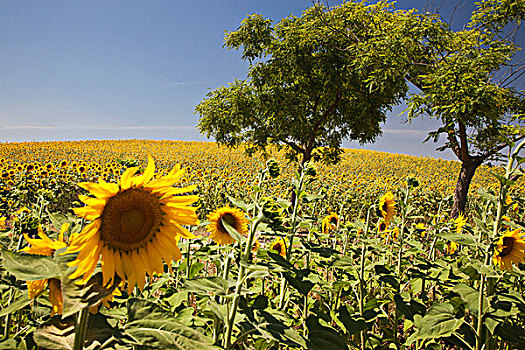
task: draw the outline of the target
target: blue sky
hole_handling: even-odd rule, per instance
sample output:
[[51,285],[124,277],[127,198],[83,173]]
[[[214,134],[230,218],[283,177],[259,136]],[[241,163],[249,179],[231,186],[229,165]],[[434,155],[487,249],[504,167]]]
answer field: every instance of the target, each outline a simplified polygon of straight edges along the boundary
[[[6,0],[0,3],[0,141],[23,141],[136,138],[143,139],[207,140],[195,127],[199,120],[193,109],[204,97],[206,93],[237,78],[244,78],[247,66],[236,51],[228,51],[222,47],[225,30],[235,30],[248,14],[259,13],[275,21],[292,14],[299,16],[301,12],[312,4],[311,0],[220,0],[166,1],[106,0],[102,1]],[[453,159],[452,152],[436,152],[434,143],[422,144],[427,132],[436,126],[433,120],[418,120],[409,125],[403,124],[403,117],[398,115],[404,108],[396,108],[383,129],[384,135],[376,143],[367,145],[363,148],[390,152],[432,156]],[[474,8],[473,1],[466,2],[454,15],[459,26]],[[398,8],[422,7],[423,1],[400,1],[396,2]],[[444,0],[443,15],[447,19],[456,0]],[[357,147],[357,144],[345,142],[345,147]],[[331,6],[340,2],[330,1]]]

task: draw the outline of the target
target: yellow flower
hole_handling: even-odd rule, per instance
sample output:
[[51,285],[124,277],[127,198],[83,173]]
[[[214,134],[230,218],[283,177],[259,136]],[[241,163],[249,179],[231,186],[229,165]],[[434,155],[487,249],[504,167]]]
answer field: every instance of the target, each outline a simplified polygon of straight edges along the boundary
[[525,255],[525,241],[522,235],[520,235],[521,229],[516,229],[512,231],[507,230],[505,234],[498,240],[496,249],[495,250],[493,258],[493,263],[503,270],[512,270],[512,263],[516,264],[524,261]]
[[464,216],[460,213],[456,219],[454,221],[456,225],[456,232],[459,233],[461,232],[464,225],[466,224],[467,220]]
[[458,250],[459,246],[456,242],[452,241],[448,241],[445,246],[445,253],[451,255],[456,254],[454,253]]
[[384,232],[386,229],[388,225],[387,224],[385,221],[380,221],[377,226],[378,232]]
[[423,238],[425,237],[427,232],[424,223],[418,223],[415,225],[415,229],[416,233],[419,233],[420,237]]
[[2,230],[6,229],[6,219],[8,218],[4,217],[0,217],[0,230]]
[[386,194],[381,197],[380,196],[379,207],[381,214],[387,225],[392,221],[393,217],[396,213],[394,196],[392,192],[387,192]]
[[[383,240],[384,238],[385,243],[387,243],[391,240],[393,241],[397,241],[399,236],[399,229],[396,227],[395,227],[391,230],[384,230],[382,236]],[[383,223],[382,221],[381,225]]]
[[[24,234],[24,237],[31,246],[26,247],[20,250],[29,254],[50,256],[57,250],[68,246],[64,241],[64,234],[70,226],[67,223],[62,225],[59,236],[57,241],[51,239],[45,234],[40,225],[38,228],[38,235],[41,239],[33,239]],[[37,297],[49,285],[49,299],[52,305],[51,316],[58,314],[62,314],[63,306],[63,299],[61,289],[61,284],[59,279],[52,278],[50,279],[46,279],[26,282],[30,299]]]
[[333,212],[332,212],[322,220],[322,232],[328,235],[329,231],[329,230],[333,230],[337,229],[339,222],[339,218],[337,214]]
[[75,234],[66,253],[80,252],[76,259],[68,264],[78,268],[68,277],[73,279],[83,276],[77,283],[87,283],[101,257],[102,263],[103,286],[113,281],[116,273],[122,280],[128,280],[128,291],[132,290],[136,284],[141,291],[145,284],[145,275],[161,274],[164,270],[163,259],[171,270],[171,262],[181,259],[181,253],[177,245],[179,237],[194,238],[196,237],[181,225],[197,225],[198,219],[194,207],[189,206],[199,199],[196,195],[183,196],[179,195],[194,190],[196,186],[177,188],[172,187],[185,173],[178,164],[165,176],[154,179],[155,165],[150,155],[147,166],[142,175],[134,176],[140,168],[136,167],[128,168],[122,175],[119,184],[108,183],[99,178],[98,183],[86,182],[77,184],[91,193],[94,197],[80,195],[79,199],[87,205],[73,210],[76,214],[91,222],[79,234]]
[[286,244],[283,238],[279,237],[271,244],[270,249],[275,251],[280,255],[284,257],[286,256]]
[[234,243],[235,239],[231,237],[224,225],[223,222],[225,222],[236,230],[239,234],[244,235],[248,232],[248,221],[245,217],[243,212],[240,209],[227,207],[222,207],[209,214],[207,218],[210,223],[206,227],[210,234],[210,238],[218,244],[223,245]]

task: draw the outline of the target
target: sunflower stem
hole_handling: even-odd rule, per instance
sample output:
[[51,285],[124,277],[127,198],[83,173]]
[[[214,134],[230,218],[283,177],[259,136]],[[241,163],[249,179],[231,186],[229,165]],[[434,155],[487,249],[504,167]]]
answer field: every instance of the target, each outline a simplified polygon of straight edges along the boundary
[[87,307],[80,311],[75,329],[74,345],[73,350],[79,350],[83,349],[85,338],[87,327],[89,315],[89,308]]
[[[410,190],[410,186],[408,183],[407,185],[401,213],[401,223],[399,235],[399,247],[397,265],[397,275],[399,280],[397,288],[396,294],[400,294],[400,287],[402,276],[402,260],[404,249],[404,235],[405,227],[406,213],[408,201]],[[394,344],[398,345],[398,336],[397,329],[400,315],[397,307],[395,308],[394,319],[393,332]]]
[[[370,214],[372,206],[370,206],[368,210],[366,219],[365,228],[362,239],[363,239],[362,244],[360,265],[359,280],[359,310],[362,317],[364,313],[365,284],[364,277],[365,259],[366,249],[365,240],[367,236],[368,231],[370,222]],[[365,350],[366,346],[366,330],[362,330],[360,336],[361,334],[361,349]]]
[[[298,188],[294,190],[297,191],[295,200],[293,204],[293,208],[291,220],[291,226],[288,235],[288,245],[284,242],[286,250],[286,260],[290,261],[292,254],[292,250],[294,237],[296,232],[297,220],[297,213],[299,205],[300,194],[301,194],[304,182],[305,173],[304,169],[302,169],[299,180]],[[284,305],[286,289],[287,289],[287,282],[283,275],[281,282],[281,287],[279,301],[279,308],[282,309]]]
[[252,247],[256,230],[259,224],[263,221],[264,217],[261,209],[259,215],[252,225],[247,239],[245,249],[240,261],[236,287],[231,309],[228,316],[227,324],[226,333],[224,341],[224,347],[228,350],[231,346],[231,339],[235,317],[237,310],[242,287],[244,283],[245,279],[246,266],[249,260]]

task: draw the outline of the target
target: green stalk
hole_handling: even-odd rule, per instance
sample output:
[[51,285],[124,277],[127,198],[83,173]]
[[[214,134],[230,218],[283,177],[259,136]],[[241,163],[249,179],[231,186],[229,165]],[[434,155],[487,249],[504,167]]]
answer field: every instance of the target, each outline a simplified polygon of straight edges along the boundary
[[236,287],[233,301],[232,308],[229,313],[224,346],[227,349],[229,349],[231,345],[231,338],[233,329],[233,325],[239,302],[240,295],[245,279],[245,274],[246,264],[248,263],[257,226],[263,219],[263,215],[261,211],[258,217],[254,222],[251,227],[246,244],[243,256],[242,256],[240,261]]
[[[359,281],[359,309],[362,317],[364,313],[364,299],[365,293],[364,288],[365,290],[364,271],[365,264],[366,244],[365,239],[366,239],[369,227],[371,206],[368,210],[366,219],[365,228],[362,239],[363,239],[362,246],[360,266]],[[361,332],[361,349],[364,350],[366,349],[366,329]]]
[[89,308],[87,307],[80,311],[75,329],[74,345],[73,350],[79,350],[83,349],[87,327],[89,315]]
[[[494,278],[486,278],[482,273],[479,288],[478,311],[476,348],[478,350],[484,349],[488,350],[492,350],[495,344],[491,340],[487,330],[484,344],[481,343],[483,327],[483,295],[490,297],[494,291]],[[506,196],[509,185],[510,184],[506,183],[502,184],[498,199],[496,217],[494,221],[493,230],[491,240],[492,242],[497,236],[503,213],[503,204],[506,200]],[[509,156],[509,160],[506,167],[505,178],[508,181],[516,169],[515,167],[513,170],[513,164],[516,157],[525,145],[525,140],[523,140],[514,150]],[[492,247],[489,243],[485,253],[485,260],[484,264],[487,265],[490,263],[490,252]],[[485,288],[485,284],[487,284],[487,288]]]
[[[401,282],[402,275],[401,264],[403,255],[404,241],[404,237],[406,214],[406,208],[408,200],[410,190],[410,186],[407,185],[405,196],[403,203],[401,222],[401,226],[399,234],[399,245],[400,245],[398,254],[397,267],[397,274],[399,281],[396,293],[399,294],[401,289],[399,289]],[[393,334],[394,342],[397,346],[398,340],[397,328],[399,319],[399,311],[397,307],[395,308],[394,321]]]
[[[292,215],[291,226],[290,230],[288,234],[288,245],[285,241],[286,249],[286,260],[290,261],[292,253],[293,242],[295,234],[297,223],[297,214],[299,202],[299,195],[297,195],[294,205]],[[286,279],[282,276],[279,303],[279,307],[281,310],[284,306],[285,295],[287,287],[287,283]],[[304,173],[304,169],[301,173],[299,181],[299,185],[297,190],[299,194],[301,194],[304,181],[305,171]]]

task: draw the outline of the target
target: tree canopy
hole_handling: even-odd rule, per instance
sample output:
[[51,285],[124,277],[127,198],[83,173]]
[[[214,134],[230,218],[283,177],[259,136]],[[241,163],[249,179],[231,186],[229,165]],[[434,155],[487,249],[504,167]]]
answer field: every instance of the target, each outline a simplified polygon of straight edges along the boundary
[[[242,49],[242,59],[249,62],[247,77],[218,88],[207,94],[206,98],[195,108],[200,117],[198,128],[209,137],[213,136],[218,142],[232,146],[244,143],[253,151],[274,144],[287,148],[291,157],[301,155],[303,163],[311,158],[313,150],[319,147],[327,147],[323,153],[327,159],[335,160],[343,139],[357,140],[361,143],[372,142],[381,134],[380,123],[385,122],[388,111],[406,95],[408,87],[405,77],[410,61],[404,57],[396,55],[395,50],[400,50],[407,44],[420,49],[411,42],[415,39],[405,35],[407,31],[420,22],[411,12],[389,12],[390,4],[367,5],[345,2],[344,7],[351,8],[351,14],[333,10],[330,16],[338,16],[337,21],[327,21],[326,16],[319,16],[327,9],[318,4],[307,10],[299,17],[289,16],[275,24],[257,14],[246,17],[237,30],[226,34],[224,45],[229,49]],[[352,27],[352,36],[356,38],[355,45],[349,47],[346,32]],[[380,25],[389,27],[389,32],[369,30]]]

